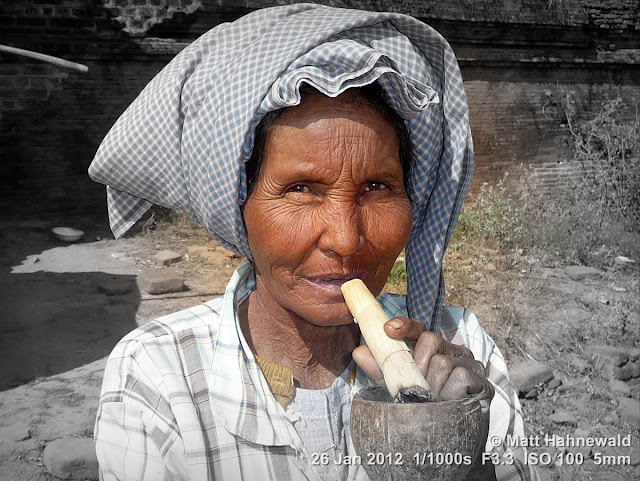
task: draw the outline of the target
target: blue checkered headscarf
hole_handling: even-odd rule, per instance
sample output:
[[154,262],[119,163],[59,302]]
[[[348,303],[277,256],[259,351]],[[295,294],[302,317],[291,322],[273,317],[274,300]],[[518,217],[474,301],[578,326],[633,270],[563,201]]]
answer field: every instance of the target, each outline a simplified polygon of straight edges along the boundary
[[244,165],[251,155],[255,128],[266,112],[299,104],[299,85],[306,82],[328,96],[336,96],[348,89],[379,81],[393,107],[407,122],[415,154],[409,185],[412,192],[413,223],[410,239],[405,251],[408,275],[408,303],[410,316],[427,322],[431,330],[438,323],[445,289],[441,269],[443,255],[451,235],[473,171],[473,155],[465,93],[457,61],[448,43],[434,29],[411,17],[394,13],[377,13],[306,4],[258,10],[234,22],[216,26],[182,51],[153,79],[117,121],[100,146],[88,172],[93,179],[107,185],[110,223],[116,237],[120,237],[154,204],[182,210],[208,230],[223,246],[245,257],[251,257],[240,209],[246,198],[247,187]]

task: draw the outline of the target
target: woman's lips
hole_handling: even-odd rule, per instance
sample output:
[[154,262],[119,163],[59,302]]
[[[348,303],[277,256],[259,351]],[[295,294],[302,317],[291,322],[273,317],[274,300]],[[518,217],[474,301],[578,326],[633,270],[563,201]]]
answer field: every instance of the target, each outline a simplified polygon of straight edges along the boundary
[[363,273],[357,274],[356,273],[347,275],[341,274],[326,274],[318,276],[308,277],[305,279],[318,289],[322,290],[328,294],[342,297],[341,286],[346,282],[353,279],[363,277]]

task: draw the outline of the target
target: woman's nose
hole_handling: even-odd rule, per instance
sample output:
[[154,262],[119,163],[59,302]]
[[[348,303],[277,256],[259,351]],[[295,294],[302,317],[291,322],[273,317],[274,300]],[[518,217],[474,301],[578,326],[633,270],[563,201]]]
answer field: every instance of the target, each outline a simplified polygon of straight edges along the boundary
[[319,245],[320,249],[326,252],[331,252],[340,257],[348,257],[358,252],[364,247],[365,241],[362,228],[362,220],[355,206],[340,206],[327,213],[324,220],[324,230],[319,240]]

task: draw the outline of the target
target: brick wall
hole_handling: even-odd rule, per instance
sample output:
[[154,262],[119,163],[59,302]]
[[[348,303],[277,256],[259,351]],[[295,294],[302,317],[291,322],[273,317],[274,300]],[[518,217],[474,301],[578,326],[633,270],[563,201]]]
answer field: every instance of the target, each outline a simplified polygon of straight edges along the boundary
[[495,183],[509,171],[508,186],[513,188],[525,182],[528,175],[544,166],[564,164],[562,171],[552,170],[542,183],[536,183],[536,187],[552,194],[556,180],[559,188],[567,185],[563,173],[572,167],[566,165],[574,157],[573,141],[567,126],[561,98],[570,92],[577,102],[576,107],[580,117],[587,119],[601,107],[603,101],[620,97],[626,100],[621,112],[621,119],[634,120],[640,107],[640,77],[622,69],[618,73],[618,83],[604,81],[598,73],[589,69],[577,72],[555,69],[553,74],[549,73],[546,81],[527,80],[523,73],[523,81],[497,80],[466,80],[465,85],[470,105],[470,117],[477,162],[476,173],[474,177],[474,189],[484,182]]
[[88,61],[89,73],[62,72],[57,68],[43,64],[29,64],[21,60],[15,61],[11,70],[4,64],[0,70],[1,82],[7,77],[6,73],[17,72],[12,78],[12,85],[22,81],[25,87],[11,90],[15,99],[7,99],[1,90],[3,108],[0,120],[0,177],[7,196],[0,196],[0,207],[5,212],[12,212],[11,205],[20,205],[20,212],[37,212],[42,211],[74,213],[85,213],[104,210],[104,189],[87,178],[87,169],[100,141],[125,107],[123,103],[130,103],[157,71],[166,63],[166,59],[151,59],[144,62],[112,61],[108,66]]
[[[87,65],[90,71],[84,74],[26,58],[0,53],[0,206],[6,217],[15,206],[35,212],[53,211],[86,212],[104,209],[104,189],[87,179],[86,168],[107,130],[143,87],[185,45],[216,24],[232,20],[257,8],[290,2],[282,0],[4,0],[0,5],[0,43],[60,57]],[[563,115],[557,100],[567,88],[574,91],[581,111],[596,111],[601,101],[621,95],[628,108],[626,115],[633,116],[640,101],[640,11],[637,0],[507,0],[442,2],[410,0],[328,0],[321,3],[344,7],[402,11],[423,19],[440,31],[451,43],[459,59],[468,94],[478,164],[474,185],[499,180],[507,170],[514,182],[529,172],[549,171],[539,188],[550,189],[562,183],[566,170],[550,168],[564,163],[572,157],[571,139],[562,127]]]
[[102,33],[121,30],[129,35],[142,35],[155,25],[171,19],[175,16],[181,17],[194,13],[203,6],[201,0],[4,0],[0,9],[0,24],[9,29],[16,30],[36,29],[52,33],[83,30]]
[[114,21],[119,22],[123,25],[123,31],[133,35],[143,35],[151,28],[155,25],[171,19],[176,15],[179,18],[183,18],[187,15],[192,14],[202,7],[202,3],[197,0],[102,0],[103,6],[108,14]]
[[62,89],[62,85],[68,76],[68,72],[57,68],[52,65],[20,62],[6,62],[0,64],[0,112],[17,111],[23,111],[30,102],[47,101],[53,92]]

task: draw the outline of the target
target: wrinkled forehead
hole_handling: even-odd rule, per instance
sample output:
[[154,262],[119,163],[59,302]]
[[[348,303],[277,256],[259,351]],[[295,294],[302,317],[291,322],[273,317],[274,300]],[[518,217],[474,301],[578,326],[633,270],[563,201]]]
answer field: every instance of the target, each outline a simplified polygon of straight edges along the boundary
[[326,129],[327,125],[331,126],[338,131],[342,128],[353,128],[359,126],[363,132],[369,130],[379,130],[382,125],[386,125],[391,131],[392,139],[395,134],[389,116],[375,109],[360,89],[351,89],[335,97],[330,97],[318,92],[312,93],[303,97],[299,105],[285,109],[271,128],[270,131],[286,128],[301,130],[305,129],[310,132]]

